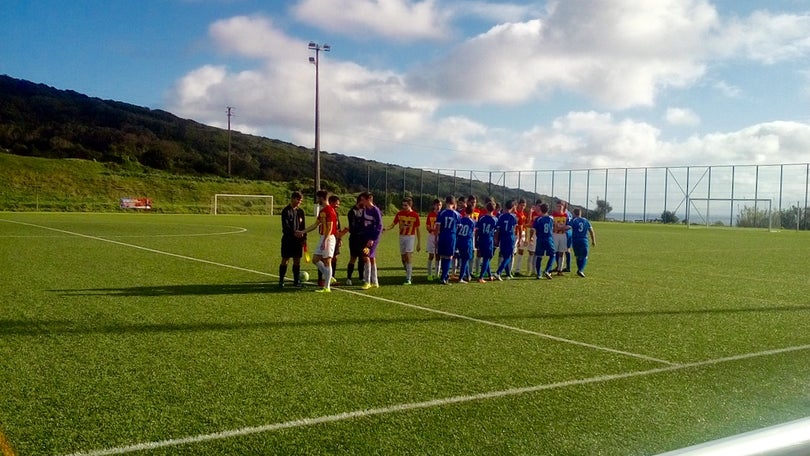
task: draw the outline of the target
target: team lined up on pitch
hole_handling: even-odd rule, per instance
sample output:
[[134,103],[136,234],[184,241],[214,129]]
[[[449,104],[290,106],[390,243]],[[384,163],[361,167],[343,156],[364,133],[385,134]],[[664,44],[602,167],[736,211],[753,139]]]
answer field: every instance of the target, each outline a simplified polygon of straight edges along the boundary
[[[595,244],[594,230],[579,208],[569,213],[566,201],[558,201],[552,213],[546,203],[539,200],[529,209],[524,199],[507,201],[503,207],[489,197],[483,208],[478,206],[476,196],[464,198],[446,197],[443,210],[441,200],[436,199],[425,221],[427,236],[427,280],[446,285],[453,280],[459,283],[497,281],[523,274],[523,258],[528,255],[526,275],[552,280],[552,271],[559,277],[570,271],[572,248],[576,261],[576,274],[584,279],[590,246]],[[422,250],[422,229],[420,214],[414,210],[412,198],[404,198],[401,207],[390,226],[384,227],[382,214],[370,192],[361,193],[347,215],[348,226],[342,229],[337,212],[341,199],[322,190],[315,194],[320,208],[316,223],[306,226],[301,193],[293,192],[289,203],[282,211],[281,263],[279,267],[279,286],[284,288],[289,259],[293,260],[292,272],[293,286],[300,287],[309,277],[301,268],[301,258],[307,253],[307,233],[318,230],[319,239],[311,259],[318,269],[318,293],[328,293],[336,282],[337,260],[344,236],[348,234],[350,256],[345,284],[351,285],[356,264],[362,290],[379,287],[376,260],[376,250],[384,231],[398,227],[401,259],[405,272],[405,286],[413,283],[413,254]],[[496,249],[498,253],[497,267],[492,272]]]

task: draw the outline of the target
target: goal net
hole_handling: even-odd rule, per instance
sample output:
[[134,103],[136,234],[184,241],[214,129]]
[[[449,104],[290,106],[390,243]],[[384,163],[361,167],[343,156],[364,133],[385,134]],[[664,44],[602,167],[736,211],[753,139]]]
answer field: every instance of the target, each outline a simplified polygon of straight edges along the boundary
[[274,197],[271,195],[254,195],[232,194],[214,194],[212,202],[212,214],[242,214],[273,215],[274,209]]
[[686,226],[724,227],[761,228],[773,231],[774,225],[779,226],[778,220],[774,220],[775,215],[772,210],[772,200],[755,198],[689,198],[686,202]]

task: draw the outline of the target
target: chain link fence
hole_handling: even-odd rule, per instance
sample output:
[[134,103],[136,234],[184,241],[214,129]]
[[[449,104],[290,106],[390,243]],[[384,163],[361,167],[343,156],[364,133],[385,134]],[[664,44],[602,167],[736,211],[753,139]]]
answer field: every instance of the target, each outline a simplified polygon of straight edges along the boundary
[[[563,199],[589,210],[595,209],[599,200],[612,208],[605,219],[627,222],[656,222],[671,216],[688,224],[687,216],[701,211],[687,211],[687,205],[691,198],[718,200],[712,203],[713,224],[740,226],[740,214],[750,210],[744,200],[771,200],[774,216],[779,217],[774,225],[786,228],[809,229],[807,211],[810,192],[810,163],[797,164],[608,168],[565,170],[487,171],[452,169],[417,169],[392,166],[367,170],[367,188],[376,195],[376,201],[389,212],[397,209],[403,195],[413,196],[417,209],[426,212],[435,198],[444,199],[445,195],[465,196],[473,193],[480,200],[489,195],[500,201],[515,198]],[[755,213],[763,209],[754,207]]]

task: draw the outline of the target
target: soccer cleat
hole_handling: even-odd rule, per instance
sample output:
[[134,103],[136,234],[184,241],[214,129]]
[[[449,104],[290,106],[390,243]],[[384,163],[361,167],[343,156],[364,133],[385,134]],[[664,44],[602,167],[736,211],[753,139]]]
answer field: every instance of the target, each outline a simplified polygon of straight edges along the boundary
[[330,284],[335,284],[337,283],[337,279],[335,277],[331,277],[330,282]]
[[323,287],[325,288],[319,288],[315,290],[313,290],[317,293],[331,293],[331,289],[329,288]]
[[459,283],[463,284],[467,284],[468,283],[467,281],[463,279],[459,279],[458,282]]
[[479,277],[478,282],[483,284],[487,282],[486,281],[484,278],[480,278]]
[[563,272],[571,272],[571,269],[569,267],[565,267],[567,268],[563,269]]
[[441,279],[440,282],[441,285],[449,285],[449,282],[447,280],[443,279]]
[[380,287],[379,283],[373,283],[372,286],[374,288],[378,288]]
[[585,278],[585,276],[584,272],[580,271],[577,271],[577,275],[583,278]]
[[278,286],[280,287],[278,288],[285,288],[285,283],[283,282],[279,282]]
[[536,279],[542,279],[542,276],[539,274],[537,274],[536,277]]
[[552,276],[550,272],[548,271],[546,271],[543,273],[544,277],[545,277],[550,280],[552,279]]
[[352,284],[352,282],[350,278],[347,278],[346,282],[344,283],[348,286],[351,286]]
[[435,276],[431,274],[432,275],[428,275],[427,280],[429,281],[433,281],[435,280]]
[[403,285],[411,285],[412,283],[410,279],[407,279],[404,283]]
[[513,279],[515,276],[511,274],[509,274],[506,278],[509,280]]
[[563,271],[557,271],[556,274],[558,276],[564,276]]
[[503,281],[502,277],[501,276],[501,275],[496,273],[496,274],[493,275],[494,279],[498,280],[499,281]]
[[361,287],[362,290],[366,290],[370,289],[372,285],[369,283],[363,283],[363,285]]

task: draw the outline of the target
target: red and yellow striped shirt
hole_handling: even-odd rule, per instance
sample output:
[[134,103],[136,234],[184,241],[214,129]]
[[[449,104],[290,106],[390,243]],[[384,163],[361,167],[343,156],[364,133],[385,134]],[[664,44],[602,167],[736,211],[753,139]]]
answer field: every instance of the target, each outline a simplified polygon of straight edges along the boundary
[[399,224],[399,234],[404,236],[407,235],[416,235],[420,224],[420,216],[416,211],[410,210],[411,211],[400,210],[395,216],[393,223],[395,224]]

